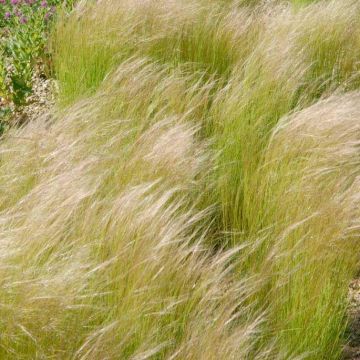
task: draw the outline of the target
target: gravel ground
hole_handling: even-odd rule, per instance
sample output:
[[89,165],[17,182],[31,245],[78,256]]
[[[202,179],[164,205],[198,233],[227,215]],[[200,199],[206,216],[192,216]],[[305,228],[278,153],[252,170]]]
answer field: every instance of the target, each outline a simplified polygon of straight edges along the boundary
[[34,120],[40,116],[50,116],[50,109],[54,106],[55,102],[55,95],[57,91],[57,85],[55,80],[51,79],[47,79],[44,75],[40,74],[36,74],[33,78],[33,94],[27,98],[28,105],[17,111],[15,111],[11,117],[10,122],[14,125],[20,126],[30,121]]

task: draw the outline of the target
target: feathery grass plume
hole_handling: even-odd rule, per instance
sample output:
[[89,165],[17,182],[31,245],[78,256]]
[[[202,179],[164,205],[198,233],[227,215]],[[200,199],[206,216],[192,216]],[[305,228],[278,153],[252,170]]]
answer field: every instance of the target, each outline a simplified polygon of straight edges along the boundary
[[359,166],[360,94],[356,92],[341,96],[334,96],[282,120],[276,128],[266,153],[265,163],[258,171],[255,199],[253,206],[254,213],[253,222],[254,230],[268,229],[268,242],[249,261],[249,266],[258,261],[262,263],[264,276],[269,276],[270,288],[267,294],[273,318],[272,331],[276,331],[281,345],[297,354],[309,352],[309,358],[339,358],[345,327],[347,285],[355,274],[359,259],[359,234],[357,225],[359,218],[359,185],[360,175]]
[[[52,124],[42,119],[14,132],[1,144],[3,170],[18,161],[22,165],[13,169],[14,182],[9,182],[7,177],[0,178],[3,197],[0,232],[2,287],[0,294],[1,331],[0,352],[2,358],[50,358],[101,359],[198,358],[204,354],[211,360],[223,356],[230,359],[245,358],[250,352],[259,360],[271,355],[271,346],[259,350],[257,335],[262,324],[262,314],[242,305],[257,286],[244,279],[235,282],[231,276],[236,249],[211,255],[204,245],[206,223],[210,221],[207,212],[197,212],[193,188],[199,184],[199,174],[207,171],[208,162],[205,147],[195,136],[196,130],[181,112],[170,115],[167,104],[178,85],[175,78],[163,77],[164,71],[143,61],[134,61],[123,64],[95,95],[72,106]],[[23,160],[23,151],[28,153],[27,161]],[[38,170],[31,168],[34,162],[38,164]],[[150,114],[149,107],[158,101]]]
[[[295,13],[289,6],[277,6],[265,7],[265,11],[259,14],[262,18],[262,30],[247,60],[234,70],[228,85],[215,95],[216,103],[210,111],[218,148],[221,152],[219,160],[219,195],[223,210],[223,220],[225,228],[246,231],[251,225],[250,213],[246,208],[252,208],[251,189],[253,188],[252,181],[256,181],[256,170],[264,154],[272,129],[283,115],[311,104],[319,98],[339,89],[345,90],[358,88],[358,73],[357,69],[360,57],[358,42],[360,31],[358,19],[359,3],[352,1],[315,4],[301,9]],[[329,18],[335,18],[332,23]]]
[[53,39],[55,67],[60,84],[60,105],[69,105],[51,122],[40,120],[8,134],[0,145],[0,234],[2,287],[0,291],[0,354],[2,358],[147,359],[339,359],[343,341],[347,283],[357,267],[359,218],[358,173],[359,93],[329,97],[331,93],[357,88],[359,26],[357,1],[323,2],[297,8],[286,2],[159,0],[103,0],[91,3],[82,1],[69,18],[60,20]]
[[338,88],[349,90],[357,89],[359,86],[359,59],[360,55],[359,46],[360,22],[359,18],[360,12],[360,5],[358,1],[349,0],[347,1],[324,1],[316,3],[311,6],[300,9],[293,20],[293,26],[295,30],[294,35],[297,51],[303,55],[303,61],[308,64],[309,68],[305,81],[305,85],[311,96],[316,98],[325,93],[329,94]]
[[182,65],[194,72],[210,78],[214,76],[219,79],[228,77],[235,62],[239,62],[239,58],[246,59],[256,38],[259,26],[250,10],[246,8],[237,8],[222,5],[217,1],[172,1],[168,0],[154,1],[124,1],[102,0],[84,9],[80,8],[58,25],[54,35],[56,72],[60,81],[61,97],[65,105],[96,89],[107,74],[126,58],[134,56],[149,56],[156,61],[165,62],[174,66]]
[[[64,24],[60,24],[55,35],[56,47],[55,61],[64,103],[69,103],[97,88],[106,75],[129,56],[145,55],[157,61],[180,67],[183,71],[197,73],[202,79],[210,78],[219,84],[210,91],[206,110],[202,115],[205,135],[215,135],[217,145],[222,155],[219,160],[219,190],[225,229],[245,230],[249,221],[246,208],[251,202],[246,193],[251,184],[252,174],[257,165],[272,128],[282,116],[296,108],[301,108],[310,104],[322,94],[340,86],[347,88],[356,88],[358,84],[356,73],[358,54],[358,41],[360,28],[357,21],[358,5],[353,1],[320,3],[309,6],[294,12],[289,5],[278,5],[272,2],[255,8],[227,6],[220,2],[159,1],[121,1],[103,0],[92,6],[74,13]],[[220,98],[221,107],[211,105],[214,98]],[[230,95],[224,95],[230,87]]]

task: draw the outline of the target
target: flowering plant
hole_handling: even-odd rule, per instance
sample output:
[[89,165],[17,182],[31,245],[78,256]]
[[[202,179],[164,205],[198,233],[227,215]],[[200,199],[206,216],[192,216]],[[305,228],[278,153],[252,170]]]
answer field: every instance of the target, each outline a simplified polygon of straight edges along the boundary
[[41,17],[44,24],[51,18],[55,11],[56,5],[59,5],[60,1],[58,0],[0,0],[0,28],[11,28],[11,26],[15,26],[21,24],[26,24],[35,18]]

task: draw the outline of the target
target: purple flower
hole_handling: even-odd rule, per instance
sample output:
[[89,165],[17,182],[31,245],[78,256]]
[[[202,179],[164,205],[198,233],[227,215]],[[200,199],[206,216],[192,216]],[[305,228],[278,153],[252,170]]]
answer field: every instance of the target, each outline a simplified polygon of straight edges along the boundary
[[11,0],[11,4],[13,5],[17,5],[20,1],[21,0]]
[[20,19],[20,23],[22,24],[26,24],[28,21],[28,19],[24,16],[23,15]]
[[6,0],[0,0],[1,5],[2,4],[5,4]]
[[11,13],[10,12],[6,12],[5,15],[5,19],[9,19],[11,17]]
[[41,7],[47,7],[47,5],[48,5],[46,0],[43,0],[41,3]]

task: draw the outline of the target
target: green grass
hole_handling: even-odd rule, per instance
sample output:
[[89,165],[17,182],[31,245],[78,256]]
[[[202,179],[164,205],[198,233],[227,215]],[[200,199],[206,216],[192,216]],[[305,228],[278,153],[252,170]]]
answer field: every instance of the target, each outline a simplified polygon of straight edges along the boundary
[[358,73],[360,28],[359,17],[360,7],[356,1],[321,1],[310,4],[268,3],[216,1],[159,1],[105,0],[95,4],[81,2],[73,14],[60,18],[52,38],[55,71],[60,87],[58,114],[50,124],[44,118],[8,133],[0,146],[0,232],[2,287],[0,291],[1,340],[0,357],[24,359],[40,358],[103,359],[340,359],[345,339],[348,284],[358,269],[359,174],[358,145],[360,102]]

